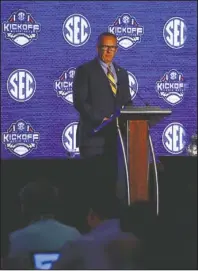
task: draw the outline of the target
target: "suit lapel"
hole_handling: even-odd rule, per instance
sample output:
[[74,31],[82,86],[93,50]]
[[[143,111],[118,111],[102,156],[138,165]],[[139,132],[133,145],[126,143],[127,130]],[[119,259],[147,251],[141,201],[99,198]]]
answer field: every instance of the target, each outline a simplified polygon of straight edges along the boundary
[[117,92],[116,99],[119,95],[120,91],[120,84],[121,80],[120,79],[120,75],[121,75],[119,66],[114,62],[113,63],[116,73],[117,77]]
[[[114,62],[113,63],[116,73],[117,77],[117,82],[120,82],[120,69],[118,65]],[[118,85],[119,85],[119,84],[118,83]]]
[[98,77],[102,79],[103,77],[103,82],[109,86],[109,89],[113,97],[115,98],[112,91],[109,81],[104,71],[99,62],[98,58],[96,57],[94,60],[94,64],[97,74]]
[[96,57],[94,60],[94,63],[97,73],[99,72],[99,76],[103,76],[105,79],[106,76],[103,70],[103,69],[100,64],[98,59]]

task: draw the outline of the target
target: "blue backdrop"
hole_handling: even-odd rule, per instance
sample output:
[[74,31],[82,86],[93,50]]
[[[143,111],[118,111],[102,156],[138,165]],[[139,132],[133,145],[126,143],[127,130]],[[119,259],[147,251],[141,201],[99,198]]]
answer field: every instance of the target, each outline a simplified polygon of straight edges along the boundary
[[197,53],[196,1],[159,2],[155,1],[121,2],[95,2],[33,1],[3,1],[1,13],[2,32],[1,97],[2,114],[1,129],[1,155],[2,159],[24,158],[28,159],[41,158],[63,158],[69,156],[77,157],[78,152],[75,141],[76,124],[78,120],[78,114],[72,104],[72,85],[76,67],[96,56],[96,43],[97,37],[101,32],[108,31],[116,34],[119,42],[119,49],[115,61],[129,72],[131,96],[135,106],[143,106],[144,102],[140,98],[151,105],[172,109],[172,115],[163,120],[150,130],[157,156],[168,155],[186,155],[186,148],[190,137],[197,129],[196,111],[197,107],[197,67],[196,63]]

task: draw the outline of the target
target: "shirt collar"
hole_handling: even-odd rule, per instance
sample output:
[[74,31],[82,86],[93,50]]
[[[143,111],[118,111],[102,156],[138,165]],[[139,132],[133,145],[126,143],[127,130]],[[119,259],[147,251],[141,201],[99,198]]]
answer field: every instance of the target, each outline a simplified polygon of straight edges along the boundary
[[108,68],[108,66],[110,66],[111,69],[113,67],[113,63],[110,63],[110,65],[107,65],[107,64],[103,62],[100,58],[98,58],[100,65],[104,67],[104,68]]

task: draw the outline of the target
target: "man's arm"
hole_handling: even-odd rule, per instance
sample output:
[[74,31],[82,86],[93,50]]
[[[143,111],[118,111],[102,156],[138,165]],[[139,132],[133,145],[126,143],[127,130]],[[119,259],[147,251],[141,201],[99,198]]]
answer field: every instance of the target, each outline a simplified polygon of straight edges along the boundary
[[85,66],[81,66],[76,69],[73,85],[73,98],[74,106],[79,113],[80,113],[82,117],[86,118],[96,123],[96,125],[102,122],[103,118],[103,117],[96,115],[92,106],[88,102],[89,89],[88,71],[87,73]]
[[60,253],[60,256],[56,262],[52,265],[52,269],[57,270],[72,269],[76,266],[74,266],[77,260],[77,255],[75,247],[75,241],[68,241],[63,247]]

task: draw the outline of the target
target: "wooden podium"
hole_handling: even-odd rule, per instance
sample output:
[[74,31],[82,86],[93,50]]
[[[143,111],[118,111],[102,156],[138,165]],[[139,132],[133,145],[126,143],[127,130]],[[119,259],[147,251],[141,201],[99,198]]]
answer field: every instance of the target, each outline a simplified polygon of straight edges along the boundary
[[169,109],[162,109],[159,107],[138,107],[128,106],[120,110],[120,119],[125,121],[127,130],[127,146],[125,147],[126,153],[127,166],[128,174],[128,199],[128,203],[134,202],[140,200],[149,200],[149,191],[148,187],[149,177],[149,149],[151,139],[149,133],[149,127],[159,122],[162,118],[171,114],[173,112]]

